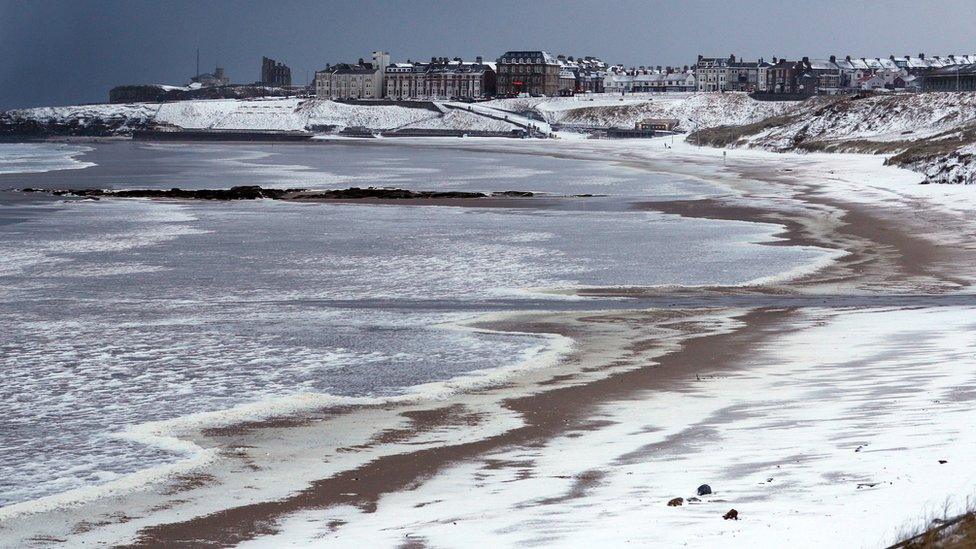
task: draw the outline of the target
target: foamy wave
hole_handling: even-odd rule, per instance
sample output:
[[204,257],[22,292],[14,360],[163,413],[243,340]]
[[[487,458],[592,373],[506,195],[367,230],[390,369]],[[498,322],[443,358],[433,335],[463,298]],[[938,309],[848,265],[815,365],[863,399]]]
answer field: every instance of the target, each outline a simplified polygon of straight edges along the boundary
[[0,144],[0,174],[27,173],[41,173],[60,170],[81,169],[95,166],[95,163],[76,160],[77,157],[94,149],[82,146],[64,145],[41,143],[12,143],[10,144]]
[[[528,369],[539,369],[555,365],[574,348],[575,341],[562,335],[500,331],[478,328],[465,324],[445,323],[433,326],[440,329],[479,333],[499,333],[534,337],[541,340],[540,344],[526,349],[517,360],[500,367],[471,372],[446,380],[415,385],[403,394],[378,397],[349,397],[323,393],[302,393],[244,404],[223,410],[196,413],[168,420],[149,422],[131,426],[111,436],[156,448],[185,457],[176,462],[141,470],[95,486],[85,487],[0,508],[0,521],[17,516],[42,512],[143,489],[171,477],[203,467],[217,458],[219,449],[204,449],[190,440],[188,435],[203,429],[228,426],[278,417],[295,416],[305,412],[336,406],[362,406],[384,404],[400,404],[441,400],[458,393],[497,385]],[[475,321],[482,322],[503,319],[504,314],[479,316]]]

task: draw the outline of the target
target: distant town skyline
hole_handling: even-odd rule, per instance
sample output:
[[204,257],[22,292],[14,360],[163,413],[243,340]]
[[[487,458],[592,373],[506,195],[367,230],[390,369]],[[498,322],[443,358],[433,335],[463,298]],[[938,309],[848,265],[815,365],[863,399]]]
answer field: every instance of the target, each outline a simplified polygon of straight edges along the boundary
[[757,57],[883,56],[964,54],[976,52],[969,27],[976,16],[976,2],[949,0],[924,4],[900,0],[860,2],[824,0],[788,5],[773,0],[705,1],[636,1],[518,2],[503,0],[489,3],[414,1],[252,2],[126,1],[0,0],[0,105],[0,109],[106,101],[108,90],[117,85],[151,83],[183,85],[194,75],[199,47],[201,72],[210,72],[219,64],[235,84],[259,81],[262,55],[289,65],[295,85],[310,83],[315,71],[330,63],[368,58],[371,50],[387,50],[395,61],[428,59],[433,56],[493,59],[511,49],[540,49],[577,56],[594,55],[610,63],[630,65],[691,65],[698,55]]

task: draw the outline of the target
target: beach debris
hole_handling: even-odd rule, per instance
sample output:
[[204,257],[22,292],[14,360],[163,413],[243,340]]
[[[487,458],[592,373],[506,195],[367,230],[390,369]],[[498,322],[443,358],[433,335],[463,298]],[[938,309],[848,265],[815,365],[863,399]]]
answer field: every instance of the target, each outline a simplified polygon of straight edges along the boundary
[[738,520],[738,511],[733,508],[724,515],[723,514],[723,519],[726,520]]
[[946,464],[947,462],[947,460],[943,459],[941,459],[937,461],[941,464]]
[[858,483],[857,485],[857,489],[866,488],[872,488],[878,484],[880,483]]
[[772,477],[768,477],[770,478],[767,478],[766,482],[769,483],[773,482],[774,478]]
[[859,445],[854,451],[857,453],[861,451],[861,450],[864,446],[863,445]]
[[699,498],[695,497],[691,497],[686,500],[690,503],[696,503],[701,501]]
[[682,497],[676,497],[667,502],[667,506],[673,507],[682,506],[684,501]]
[[697,495],[702,496],[712,494],[712,490],[710,486],[706,484],[702,484],[704,485],[700,485],[697,489]]

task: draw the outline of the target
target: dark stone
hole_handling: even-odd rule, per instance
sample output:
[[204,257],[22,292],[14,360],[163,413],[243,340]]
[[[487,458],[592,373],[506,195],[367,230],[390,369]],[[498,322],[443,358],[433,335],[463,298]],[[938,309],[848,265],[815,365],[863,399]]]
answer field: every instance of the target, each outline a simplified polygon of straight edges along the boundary
[[671,499],[667,504],[667,506],[674,507],[683,505],[683,498],[679,497],[678,497]]
[[156,189],[111,190],[95,189],[71,189],[49,191],[56,196],[73,196],[89,198],[96,197],[147,198],[160,198],[202,200],[248,200],[264,198],[273,199],[281,199],[291,194],[304,191],[304,189],[265,189],[259,186],[236,186],[229,189],[212,189],[186,190],[174,188],[168,190]]
[[729,510],[724,516],[723,514],[723,519],[728,520],[738,520],[738,511],[734,509]]
[[[56,196],[140,198],[160,198],[198,200],[217,200],[292,199],[296,200],[307,199],[331,200],[362,199],[468,199],[485,198],[490,195],[479,192],[449,191],[412,191],[403,189],[353,188],[310,192],[305,189],[286,189],[264,188],[254,185],[243,185],[224,189],[208,189],[186,190],[178,188],[165,189],[140,189],[118,190],[90,189],[64,189],[47,191],[39,189],[25,188],[23,192],[48,192]],[[534,196],[532,192],[513,191],[491,194],[491,196],[526,197]]]
[[488,196],[484,193],[476,192],[448,191],[441,192],[427,191],[421,191],[417,192],[403,189],[385,189],[352,187],[348,189],[340,189],[295,195],[294,199],[327,199],[331,200],[352,199],[457,199],[484,198]]
[[699,486],[697,490],[697,495],[702,496],[712,494],[712,490],[710,486],[706,484],[702,484],[704,485]]

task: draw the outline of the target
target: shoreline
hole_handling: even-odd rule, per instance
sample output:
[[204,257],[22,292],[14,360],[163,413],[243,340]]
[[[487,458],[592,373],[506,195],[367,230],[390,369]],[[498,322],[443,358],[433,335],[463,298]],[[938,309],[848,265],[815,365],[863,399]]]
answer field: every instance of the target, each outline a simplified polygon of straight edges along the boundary
[[[393,453],[318,481],[296,495],[137,530],[136,544],[148,545],[208,540],[221,546],[275,533],[274,521],[303,510],[350,506],[374,511],[383,496],[411,489],[451,467],[505,447],[538,444],[575,432],[598,431],[602,425],[593,416],[602,403],[651,390],[664,391],[689,379],[697,363],[723,356],[713,370],[725,372],[743,366],[734,358],[772,335],[791,331],[796,310],[742,308],[734,314],[716,311],[626,311],[514,315],[517,320],[495,321],[485,327],[512,331],[571,334],[585,342],[561,366],[534,373],[542,378],[522,380],[528,394],[498,399],[511,385],[459,395],[455,404],[429,402],[415,405],[420,409],[382,410],[388,417],[405,417],[406,426],[372,441],[373,446],[395,445],[452,427],[463,431],[471,422],[483,427],[484,418],[509,418],[508,430],[457,445],[429,444],[429,448],[408,452],[392,447]],[[825,220],[803,216],[811,210],[797,212],[736,205],[744,196],[722,199],[645,204],[639,206],[687,216],[783,224],[783,239],[770,245],[829,245],[849,252],[827,268],[801,278],[757,288],[682,288],[679,294],[738,293],[808,294],[845,287],[868,292],[894,283],[941,292],[951,291],[963,282],[938,271],[947,258],[932,252],[931,245],[852,205],[813,196],[812,191],[796,198],[818,213],[832,212]],[[246,448],[243,456],[227,456],[228,449],[245,448],[255,439],[270,440],[287,438],[281,431],[329,432],[325,424],[344,416],[342,411],[324,410],[298,423],[264,423],[197,435],[231,463],[256,460]],[[581,295],[631,297],[642,295],[669,295],[670,289],[586,290]],[[634,336],[631,348],[616,348],[629,339],[620,333],[658,332],[668,325],[674,333]],[[587,478],[579,478],[579,494],[587,492]],[[182,493],[202,488],[190,482]]]

